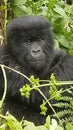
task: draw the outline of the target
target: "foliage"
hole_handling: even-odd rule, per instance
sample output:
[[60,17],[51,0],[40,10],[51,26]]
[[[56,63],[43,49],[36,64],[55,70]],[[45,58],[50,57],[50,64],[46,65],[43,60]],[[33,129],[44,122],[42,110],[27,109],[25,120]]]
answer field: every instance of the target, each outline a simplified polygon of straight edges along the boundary
[[[50,78],[50,82],[49,80],[43,81],[42,79],[42,82],[45,84],[40,84],[41,82],[41,80],[37,79],[39,78],[35,79],[34,76],[31,76],[30,79],[32,83],[32,87],[31,88],[31,84],[26,84],[20,89],[21,95],[27,97],[25,98],[29,98],[30,97],[30,93],[33,89],[37,91],[39,91],[39,93],[43,96],[45,100],[43,100],[43,102],[40,106],[41,110],[41,114],[46,115],[47,110],[46,106],[47,102],[48,104],[51,108],[53,110],[54,114],[53,116],[54,116],[59,119],[61,117],[63,117],[68,114],[73,115],[73,86],[69,87],[69,88],[64,90],[63,88],[59,89],[60,86],[62,85],[73,84],[73,81],[64,81],[60,82],[62,81],[57,81],[53,73]],[[50,95],[49,99],[46,99],[46,98],[42,92],[40,90],[41,87],[45,87],[48,86],[49,88],[49,90],[48,94]],[[71,119],[71,117],[70,118],[66,118],[63,120],[59,122],[62,123],[60,122],[64,123],[64,122],[66,123],[68,121],[73,121],[73,116]],[[53,107],[55,107],[53,106],[60,108],[62,108],[62,110],[60,110],[60,111],[56,113]],[[66,93],[70,94],[70,96],[66,95],[68,96],[64,96],[62,95],[64,92],[68,92]],[[59,102],[52,104],[51,105],[51,100],[59,101]],[[64,107],[64,111],[63,109]],[[61,101],[63,102],[60,102]]]
[[[65,130],[57,124],[56,120],[53,119],[51,125],[50,123],[50,119],[49,115],[46,119],[46,120],[45,124],[40,126],[36,126],[31,122],[25,121],[27,120],[22,120],[21,122],[17,121],[16,118],[11,115],[12,114],[7,113],[6,116],[0,115],[1,118],[4,119],[4,125],[3,123],[0,127],[0,130],[7,130],[5,129],[12,130]],[[70,126],[67,125],[67,127],[71,127],[69,128],[73,127],[69,124]]]
[[[46,120],[46,123],[42,126],[37,126],[37,127],[31,122],[29,122],[23,119],[21,122],[17,121],[12,115],[7,112],[5,116],[1,114],[0,115],[0,130],[7,130],[5,129],[12,130],[32,130],[30,129],[35,130],[64,130],[63,126],[62,125],[64,122],[66,125],[66,129],[69,130],[72,128],[73,128],[73,117],[67,118],[62,120],[58,117],[61,117],[65,115],[66,114],[70,114],[70,115],[72,114],[73,116],[73,99],[72,97],[64,96],[62,95],[61,97],[61,94],[66,91],[72,95],[73,97],[72,89],[73,91],[73,87],[72,86],[65,90],[60,89],[62,90],[61,91],[57,88],[61,85],[68,85],[66,84],[70,85],[73,84],[73,81],[57,81],[55,76],[54,75],[54,74],[51,75],[50,80],[40,80],[39,78],[35,79],[33,75],[29,78],[25,75],[24,75],[18,71],[15,70],[11,68],[4,65],[0,65],[2,69],[5,82],[4,91],[4,92],[0,105],[0,109],[1,109],[6,95],[7,85],[7,79],[6,75],[5,70],[4,68],[8,69],[17,73],[21,75],[28,80],[29,80],[30,83],[28,84],[26,84],[20,89],[21,95],[26,97],[29,98],[32,90],[34,89],[34,90],[39,92],[43,97],[44,98],[43,103],[40,105],[41,111],[40,115],[41,114],[46,115],[47,109],[46,104],[48,104],[51,109],[52,109],[54,113],[53,117],[54,117],[58,118],[59,122],[59,125],[56,120],[52,119],[48,116]],[[48,86],[49,88],[49,90],[48,95],[50,91],[50,97],[48,100],[45,96],[40,89],[41,87],[45,87]],[[56,113],[53,106],[55,106],[61,108],[68,108],[68,110],[61,110],[60,112]],[[56,102],[58,103],[51,104],[50,100],[54,100],[61,101],[59,100],[67,101],[66,103],[64,102],[65,103]],[[50,125],[50,119],[52,123]],[[55,90],[54,88],[55,86]],[[69,122],[70,120],[70,124]]]

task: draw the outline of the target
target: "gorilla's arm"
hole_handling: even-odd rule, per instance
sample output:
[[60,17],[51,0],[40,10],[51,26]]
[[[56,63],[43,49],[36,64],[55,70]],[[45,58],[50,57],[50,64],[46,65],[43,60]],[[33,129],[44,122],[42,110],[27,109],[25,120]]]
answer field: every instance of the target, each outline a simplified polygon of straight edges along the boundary
[[[69,81],[73,80],[73,70],[72,72],[73,68],[73,56],[66,53],[67,52],[61,51],[57,54],[56,55],[51,65],[50,71],[50,75],[52,73],[54,73],[58,81],[59,80],[62,81],[60,80],[65,81]],[[66,84],[64,87],[68,87]]]

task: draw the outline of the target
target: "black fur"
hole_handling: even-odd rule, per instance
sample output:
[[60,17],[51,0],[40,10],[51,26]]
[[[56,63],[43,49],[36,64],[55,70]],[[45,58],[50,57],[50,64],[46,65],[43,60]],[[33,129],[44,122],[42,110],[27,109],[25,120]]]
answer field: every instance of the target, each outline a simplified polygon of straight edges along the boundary
[[[36,77],[38,77],[41,79],[49,79],[51,73],[55,73],[57,79],[60,80],[73,80],[73,56],[71,56],[63,52],[59,51],[58,52],[54,50],[54,42],[52,33],[51,28],[49,23],[46,19],[41,16],[22,16],[24,17],[17,18],[13,20],[12,21],[12,22],[8,24],[7,29],[7,44],[0,47],[0,63],[15,69],[19,71],[28,76],[33,75]],[[8,111],[7,110],[17,118],[17,119],[21,120],[23,116],[24,116],[26,120],[32,121],[37,125],[42,124],[46,121],[45,120],[46,117],[39,114],[40,113],[40,109],[39,106],[42,102],[43,99],[41,95],[36,91],[31,92],[31,95],[29,99],[27,99],[23,97],[20,96],[19,90],[27,81],[21,76],[9,70],[5,69],[6,71],[8,83],[8,87],[7,92],[5,103],[6,103],[4,107],[4,112]],[[0,98],[2,97],[4,84],[2,70],[0,70]],[[48,87],[46,87],[42,89],[42,90],[46,97],[48,97]],[[51,114],[49,110],[47,114]]]

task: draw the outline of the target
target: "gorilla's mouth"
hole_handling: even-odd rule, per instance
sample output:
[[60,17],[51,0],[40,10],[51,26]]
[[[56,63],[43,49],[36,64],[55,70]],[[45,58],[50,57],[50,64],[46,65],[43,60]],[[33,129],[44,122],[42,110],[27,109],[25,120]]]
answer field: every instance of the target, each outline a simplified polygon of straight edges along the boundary
[[46,61],[43,59],[39,59],[41,60],[34,60],[30,61],[31,64],[42,63]]
[[46,63],[45,60],[33,60],[35,61],[30,61],[30,63],[31,67],[36,68],[38,69],[43,68]]
[[45,60],[33,60],[35,61],[30,61],[30,63],[42,62]]

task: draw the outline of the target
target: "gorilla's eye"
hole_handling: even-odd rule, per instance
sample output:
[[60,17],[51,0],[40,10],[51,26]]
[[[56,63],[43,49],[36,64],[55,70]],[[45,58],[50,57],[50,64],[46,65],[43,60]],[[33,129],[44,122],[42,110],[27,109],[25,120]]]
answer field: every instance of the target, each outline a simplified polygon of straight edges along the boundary
[[26,45],[27,44],[30,44],[32,42],[30,41],[32,40],[28,39],[24,41]]
[[43,38],[38,38],[37,41],[41,41],[39,42],[43,41]]
[[39,39],[37,40],[40,41],[43,39],[41,38]]
[[31,40],[29,39],[26,41],[29,43],[31,43]]

